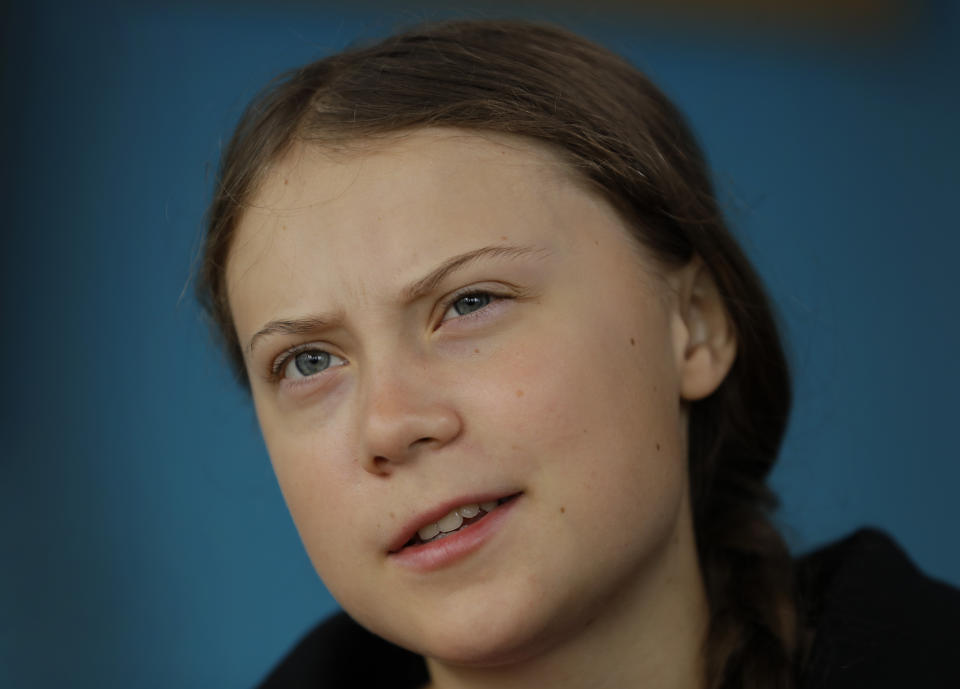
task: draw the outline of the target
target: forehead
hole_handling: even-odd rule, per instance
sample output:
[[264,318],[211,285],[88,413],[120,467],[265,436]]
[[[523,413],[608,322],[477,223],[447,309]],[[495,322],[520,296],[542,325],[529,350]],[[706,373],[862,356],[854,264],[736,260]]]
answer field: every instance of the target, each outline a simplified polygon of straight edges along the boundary
[[[322,213],[329,227],[347,218],[355,219],[350,225],[358,225],[370,216],[384,219],[389,212],[395,220],[415,206],[453,212],[458,205],[495,195],[514,212],[525,208],[538,213],[550,210],[548,196],[581,180],[553,149],[531,140],[490,133],[476,133],[453,129],[424,129],[392,135],[385,139],[367,140],[332,149],[305,142],[295,145],[287,154],[270,166],[244,213],[234,243],[252,240],[259,229],[276,229],[274,221],[312,212]],[[363,229],[374,232],[375,223]]]
[[623,229],[611,206],[589,191],[551,148],[521,138],[444,129],[417,131],[335,152],[307,143],[298,145],[270,168],[240,221],[227,264],[228,295],[239,331],[254,324],[244,323],[247,306],[256,301],[256,312],[303,310],[312,301],[327,301],[339,295],[367,296],[395,292],[398,285],[453,255],[498,243],[545,243],[550,250],[564,249],[592,234],[603,235],[603,224]]

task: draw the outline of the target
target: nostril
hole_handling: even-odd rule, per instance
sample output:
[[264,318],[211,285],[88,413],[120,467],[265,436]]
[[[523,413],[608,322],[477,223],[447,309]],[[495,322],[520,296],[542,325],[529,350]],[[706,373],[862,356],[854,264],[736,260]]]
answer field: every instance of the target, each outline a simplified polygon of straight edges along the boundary
[[363,463],[367,470],[375,474],[392,473],[394,467],[424,454],[429,454],[440,449],[459,435],[462,426],[458,413],[447,404],[423,399],[423,395],[415,394],[394,395],[390,400],[386,394],[378,394],[361,417],[364,458]]

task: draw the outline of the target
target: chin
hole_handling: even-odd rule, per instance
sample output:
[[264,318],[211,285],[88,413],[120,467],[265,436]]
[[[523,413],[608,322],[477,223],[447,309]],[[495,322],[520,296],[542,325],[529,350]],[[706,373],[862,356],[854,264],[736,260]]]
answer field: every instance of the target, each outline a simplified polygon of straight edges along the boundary
[[556,615],[546,620],[544,594],[527,591],[521,596],[498,595],[488,592],[475,601],[438,601],[438,608],[413,621],[408,615],[402,628],[379,630],[372,626],[373,631],[406,648],[440,663],[476,668],[504,666],[531,658],[549,648],[562,634]]
[[544,646],[544,630],[524,620],[503,620],[498,623],[487,619],[472,624],[460,625],[457,630],[442,630],[440,634],[433,635],[419,652],[429,658],[447,664],[480,668],[504,666],[530,658],[542,650]]

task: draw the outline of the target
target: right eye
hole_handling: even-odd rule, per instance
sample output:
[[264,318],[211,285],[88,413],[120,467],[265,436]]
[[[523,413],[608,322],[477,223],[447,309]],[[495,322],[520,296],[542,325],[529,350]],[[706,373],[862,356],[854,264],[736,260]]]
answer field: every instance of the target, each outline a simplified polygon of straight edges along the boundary
[[303,379],[319,374],[331,367],[340,366],[346,363],[342,358],[321,349],[313,348],[299,351],[288,359],[283,368],[283,377],[287,379]]

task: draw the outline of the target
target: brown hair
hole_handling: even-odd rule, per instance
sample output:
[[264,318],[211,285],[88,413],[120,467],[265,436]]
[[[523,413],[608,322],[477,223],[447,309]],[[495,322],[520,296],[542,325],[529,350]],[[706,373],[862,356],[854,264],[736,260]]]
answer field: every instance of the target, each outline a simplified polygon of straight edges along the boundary
[[777,501],[764,481],[776,458],[788,417],[791,395],[788,367],[771,308],[759,279],[728,230],[716,203],[703,156],[679,112],[644,75],[612,53],[562,29],[510,21],[457,21],[424,26],[373,45],[336,54],[286,74],[249,105],[222,157],[219,180],[209,212],[208,231],[198,284],[199,295],[223,337],[238,376],[246,376],[225,290],[225,269],[233,231],[267,167],[299,139],[330,146],[427,126],[446,126],[519,135],[549,143],[624,216],[637,239],[667,263],[680,265],[699,255],[711,271],[722,294],[738,337],[738,355],[727,378],[713,395],[692,405],[690,413],[690,476],[698,554],[707,588],[712,617],[705,650],[709,687],[792,687],[796,681],[798,651],[791,559],[769,516]]

